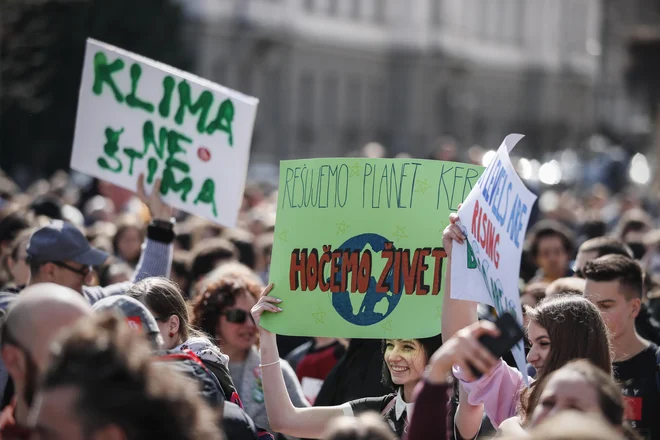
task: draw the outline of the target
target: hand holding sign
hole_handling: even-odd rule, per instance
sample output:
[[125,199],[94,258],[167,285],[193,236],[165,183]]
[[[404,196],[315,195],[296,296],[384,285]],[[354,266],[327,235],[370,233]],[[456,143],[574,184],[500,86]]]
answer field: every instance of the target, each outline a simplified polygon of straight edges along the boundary
[[160,193],[161,185],[161,179],[157,179],[155,182],[151,192],[147,197],[144,184],[144,174],[142,173],[138,176],[137,190],[137,194],[140,199],[149,209],[153,221],[154,220],[161,220],[168,221],[172,218],[174,211],[172,207],[171,207],[163,201]]
[[261,318],[264,312],[278,313],[283,311],[280,307],[274,304],[280,304],[282,300],[275,297],[268,296],[274,286],[271,282],[263,291],[259,300],[251,310],[252,318],[260,331],[270,333],[269,331],[262,327],[260,325]]

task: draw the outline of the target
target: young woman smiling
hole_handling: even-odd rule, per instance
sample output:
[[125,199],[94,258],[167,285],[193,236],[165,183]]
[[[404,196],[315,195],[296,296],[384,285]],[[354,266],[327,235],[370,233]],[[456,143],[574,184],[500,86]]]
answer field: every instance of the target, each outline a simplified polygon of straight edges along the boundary
[[273,287],[269,285],[264,291],[260,299],[252,309],[252,316],[259,329],[263,388],[268,417],[273,430],[287,435],[303,438],[321,438],[332,420],[343,415],[351,416],[370,411],[379,413],[398,437],[402,437],[406,429],[408,418],[412,411],[414,389],[419,382],[431,356],[441,345],[441,336],[422,339],[388,340],[383,341],[383,357],[384,361],[382,373],[384,381],[390,384],[397,392],[385,396],[355,400],[338,406],[297,408],[293,406],[288,394],[282,373],[276,341],[276,335],[259,326],[260,318],[264,312],[281,313],[281,300],[267,295]]

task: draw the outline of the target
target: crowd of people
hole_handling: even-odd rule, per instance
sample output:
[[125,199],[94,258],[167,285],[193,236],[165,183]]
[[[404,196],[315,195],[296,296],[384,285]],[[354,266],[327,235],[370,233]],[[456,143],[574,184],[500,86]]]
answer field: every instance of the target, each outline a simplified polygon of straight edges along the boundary
[[[388,340],[281,337],[259,326],[263,313],[287,313],[287,305],[272,294],[268,279],[275,226],[277,191],[265,185],[247,184],[237,228],[229,229],[173,209],[160,199],[158,180],[148,195],[139,177],[136,194],[99,180],[82,185],[67,173],[60,172],[23,190],[0,173],[0,309],[3,315],[0,342],[0,439],[347,439],[468,439],[497,436],[509,439],[660,439],[660,228],[633,192],[619,198],[605,196],[599,187],[580,203],[567,192],[551,210],[544,205],[528,232],[519,275],[524,317],[527,367],[520,372],[510,353],[498,359],[478,341],[482,335],[498,336],[494,311],[488,306],[450,298],[453,287],[447,276],[437,337]],[[450,273],[452,246],[466,240],[453,213],[442,237]]]

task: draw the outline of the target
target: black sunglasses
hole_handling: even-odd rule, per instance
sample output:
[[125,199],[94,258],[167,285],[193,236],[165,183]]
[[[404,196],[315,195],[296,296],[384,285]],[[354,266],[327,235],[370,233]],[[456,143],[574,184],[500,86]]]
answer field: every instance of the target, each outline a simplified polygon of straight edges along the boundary
[[250,313],[240,309],[233,309],[227,311],[223,314],[226,318],[228,322],[238,324],[244,324],[248,318],[253,319]]
[[52,263],[56,265],[57,266],[65,268],[84,277],[85,277],[94,270],[92,266],[84,266],[81,268],[76,268],[65,263],[61,262],[57,262],[53,261]]

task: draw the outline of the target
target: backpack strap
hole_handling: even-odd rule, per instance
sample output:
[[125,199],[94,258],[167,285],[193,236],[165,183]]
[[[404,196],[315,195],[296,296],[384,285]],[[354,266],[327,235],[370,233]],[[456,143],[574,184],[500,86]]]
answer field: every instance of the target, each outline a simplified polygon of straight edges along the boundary
[[396,404],[396,396],[394,396],[394,398],[390,400],[390,402],[386,405],[381,413],[381,417],[385,417],[394,407]]

